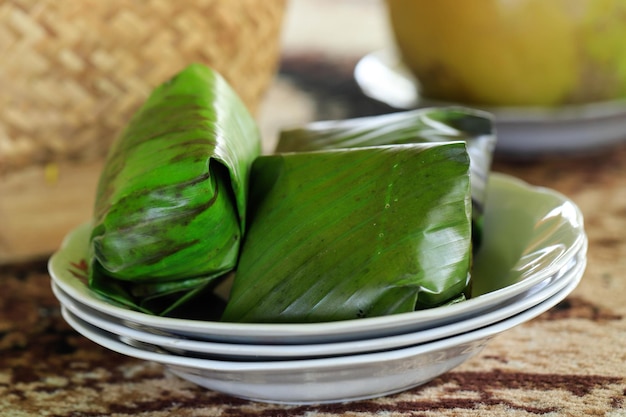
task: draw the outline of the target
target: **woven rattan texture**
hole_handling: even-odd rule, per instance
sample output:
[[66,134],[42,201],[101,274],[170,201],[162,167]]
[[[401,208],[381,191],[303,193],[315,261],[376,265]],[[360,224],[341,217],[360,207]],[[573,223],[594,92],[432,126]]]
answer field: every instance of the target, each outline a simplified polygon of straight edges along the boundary
[[191,62],[200,62],[213,67],[225,76],[251,110],[255,110],[274,73],[278,61],[280,33],[285,0],[198,0],[180,1],[158,0],[80,0],[7,0],[0,3],[0,175],[31,165],[69,159],[87,160],[103,156],[111,142],[132,113],[152,89]]

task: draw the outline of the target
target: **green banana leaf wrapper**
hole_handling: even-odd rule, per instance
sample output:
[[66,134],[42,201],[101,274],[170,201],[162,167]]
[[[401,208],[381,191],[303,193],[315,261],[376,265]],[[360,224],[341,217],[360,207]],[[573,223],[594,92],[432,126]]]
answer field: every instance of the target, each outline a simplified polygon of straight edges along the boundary
[[333,121],[314,122],[304,126],[281,131],[275,152],[296,152],[395,144],[462,141],[466,142],[471,164],[471,177],[473,209],[474,241],[476,250],[480,244],[486,197],[486,186],[496,142],[496,137],[493,127],[493,116],[488,112],[457,106],[428,108],[383,115]]
[[251,178],[249,225],[229,299],[222,320],[237,322],[324,322],[394,314],[442,305],[462,298],[468,285],[472,253],[470,163],[465,141],[439,143],[422,143],[287,153],[259,157],[254,163]]
[[90,247],[90,287],[100,294],[124,305],[150,313],[165,314],[235,268],[246,224],[247,196],[250,167],[262,148],[257,125],[237,95],[219,74],[200,64],[193,64],[154,90],[113,145],[106,161],[97,190]]

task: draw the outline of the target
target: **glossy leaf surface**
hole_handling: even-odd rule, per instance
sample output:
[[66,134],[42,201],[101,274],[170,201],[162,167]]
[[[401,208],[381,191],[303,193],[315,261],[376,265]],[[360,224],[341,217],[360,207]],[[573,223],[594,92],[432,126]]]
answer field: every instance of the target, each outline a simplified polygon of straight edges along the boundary
[[251,322],[320,322],[386,315],[439,305],[457,297],[466,290],[471,258],[471,204],[468,154],[464,142],[451,142],[371,147],[281,154],[259,157],[252,167],[250,225],[243,248],[235,279],[223,320]]
[[486,197],[486,186],[496,142],[496,137],[493,127],[493,117],[487,112],[461,107],[442,107],[440,108],[428,108],[382,115],[343,120],[314,122],[299,128],[295,128],[281,132],[276,150],[278,152],[294,152],[393,144],[462,141],[467,142],[467,150],[470,156],[472,193],[475,225],[475,243],[478,243],[484,211]]
[[93,230],[90,243],[92,253],[91,286],[102,293],[130,305],[141,304],[144,300],[174,293],[188,294],[235,267],[245,225],[249,171],[253,160],[260,154],[260,136],[255,122],[235,93],[220,75],[201,65],[191,65],[155,90],[135,115],[111,149],[97,191]]

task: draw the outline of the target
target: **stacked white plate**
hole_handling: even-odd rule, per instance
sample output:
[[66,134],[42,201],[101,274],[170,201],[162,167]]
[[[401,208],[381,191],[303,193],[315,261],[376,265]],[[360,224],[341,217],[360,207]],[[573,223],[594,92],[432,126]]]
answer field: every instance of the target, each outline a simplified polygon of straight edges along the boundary
[[64,318],[75,330],[96,343],[119,353],[162,364],[176,375],[205,387],[239,397],[268,402],[299,403],[341,402],[385,395],[420,385],[457,366],[480,351],[492,337],[539,315],[563,300],[578,284],[585,269],[587,244],[582,215],[574,203],[555,191],[532,186],[505,175],[492,174],[489,185],[482,246],[474,261],[472,298],[457,304],[397,315],[327,323],[305,324],[263,324],[229,323],[151,316],[109,303],[91,291],[86,284],[86,267],[89,226],[85,225],[71,232],[49,263],[53,290],[61,304]]
[[[489,112],[495,116],[495,126],[498,136],[496,151],[519,157],[528,157],[548,153],[581,152],[587,150],[610,146],[624,141],[624,131],[626,127],[626,98],[606,101],[553,107],[527,106],[472,106]],[[463,104],[430,99],[420,95],[419,81],[410,72],[394,49],[392,48],[367,54],[355,65],[354,76],[363,93],[373,99],[398,109],[411,109],[420,107],[447,106]]]

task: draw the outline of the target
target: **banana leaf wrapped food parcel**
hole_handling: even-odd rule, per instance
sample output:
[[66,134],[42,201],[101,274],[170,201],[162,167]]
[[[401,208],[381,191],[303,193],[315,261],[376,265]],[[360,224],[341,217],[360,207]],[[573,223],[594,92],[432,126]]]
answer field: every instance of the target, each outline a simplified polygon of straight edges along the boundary
[[250,223],[230,297],[224,315],[225,321],[280,322],[322,322],[394,314],[443,304],[462,295],[468,284],[471,259],[471,206],[468,156],[463,141],[442,144],[413,144],[285,154],[260,157],[253,164]]
[[[90,285],[96,291],[123,304],[148,312],[164,313],[180,304],[214,280],[235,268],[245,227],[249,168],[261,149],[260,135],[256,123],[236,94],[221,76],[202,65],[194,64],[157,88],[135,115],[111,149],[98,185],[90,247],[91,257]],[[163,306],[163,300],[170,300],[172,294],[177,295],[169,305]]]
[[[225,321],[272,322],[303,322],[337,320],[397,313],[462,300],[469,281],[472,255],[472,208],[473,178],[470,174],[469,144],[458,135],[450,140],[400,143],[383,139],[356,147],[335,146],[330,149],[302,150],[259,156],[260,142],[257,125],[222,78],[208,69],[195,64],[155,90],[113,147],[99,184],[91,241],[90,286],[104,297],[146,313],[169,314],[195,298],[209,297],[212,287],[228,275],[234,281],[220,316]],[[423,126],[414,118],[402,126],[391,124],[387,130],[390,139],[402,129],[412,129],[426,136],[440,134],[443,138],[450,129],[445,123]],[[455,115],[481,118],[468,110],[454,109]],[[457,131],[474,137],[474,130],[457,127]]]
[[282,131],[275,152],[296,152],[329,149],[361,147],[394,144],[463,141],[467,144],[467,150],[470,157],[474,233],[473,238],[475,249],[480,245],[485,204],[487,179],[491,168],[492,158],[496,143],[496,137],[494,133],[492,115],[483,111],[459,107],[446,107],[442,108],[428,108],[382,115],[342,120],[321,121]]

